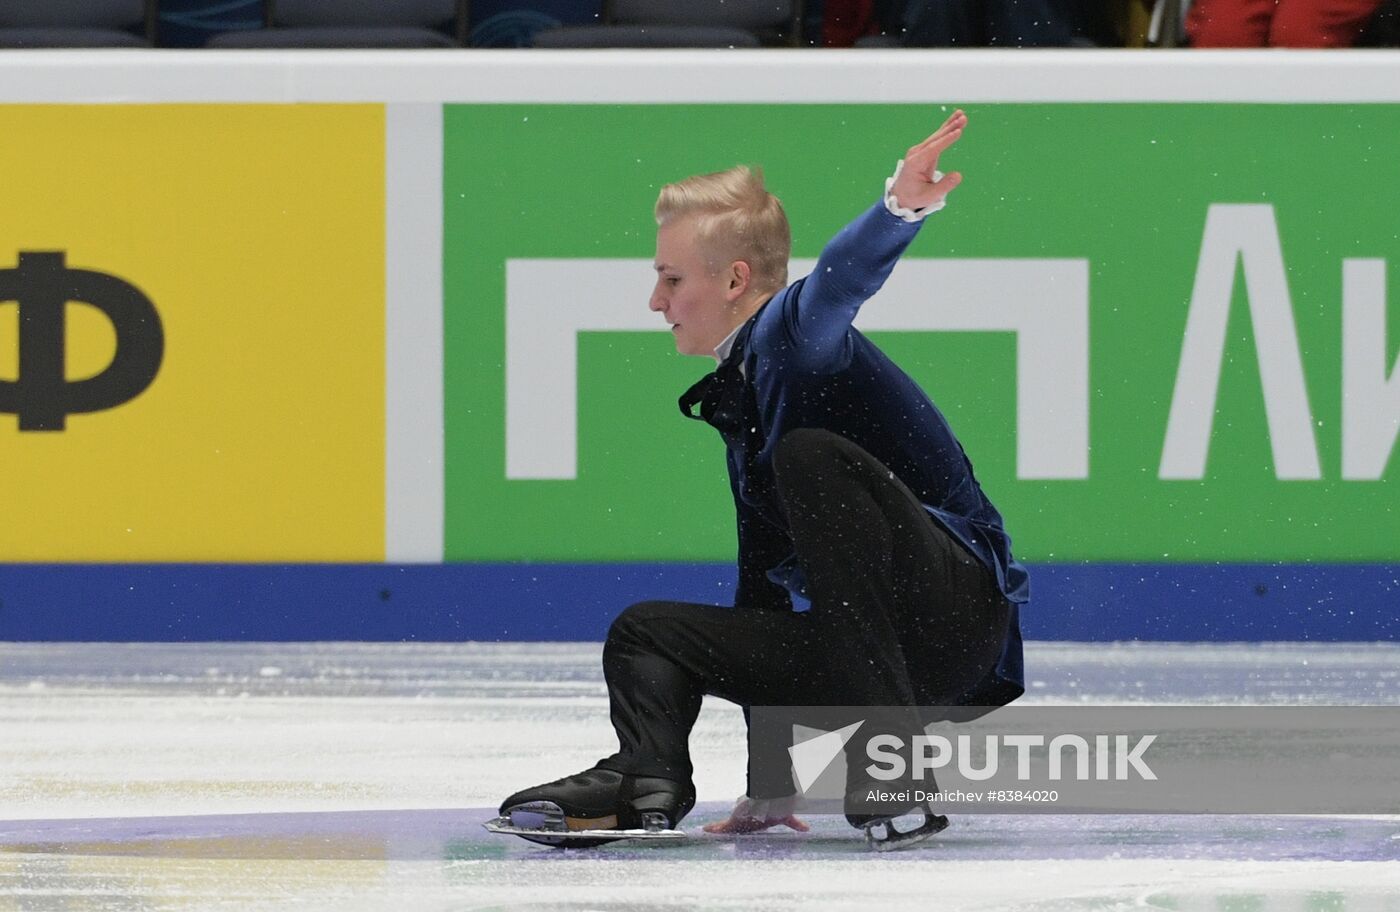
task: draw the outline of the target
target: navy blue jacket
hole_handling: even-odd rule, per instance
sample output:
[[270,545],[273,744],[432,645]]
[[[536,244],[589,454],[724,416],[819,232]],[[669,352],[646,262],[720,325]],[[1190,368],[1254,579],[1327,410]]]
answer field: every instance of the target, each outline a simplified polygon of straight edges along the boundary
[[996,670],[957,702],[964,705],[997,706],[1015,699],[1024,689],[1018,606],[1029,599],[1028,572],[1014,558],[1001,515],[980,489],[972,466],[945,418],[920,387],[852,324],[859,307],[879,290],[922,223],[906,223],[877,203],[828,242],[813,272],[773,296],[739,331],[728,357],[715,374],[742,391],[732,403],[739,432],[726,434],[729,475],[737,513],[739,581],[736,607],[792,610],[790,592],[806,597],[804,580],[775,495],[772,454],[782,436],[794,428],[823,428],[853,441],[883,463],[916,494],[934,520],[993,572],[1011,607],[1009,634]]

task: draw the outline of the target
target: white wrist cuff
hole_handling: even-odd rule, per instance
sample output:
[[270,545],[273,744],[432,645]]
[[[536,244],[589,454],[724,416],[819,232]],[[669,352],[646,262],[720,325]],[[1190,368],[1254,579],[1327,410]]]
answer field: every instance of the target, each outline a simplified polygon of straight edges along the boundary
[[[918,210],[912,210],[901,206],[893,193],[893,187],[903,168],[904,160],[900,159],[892,176],[885,181],[884,206],[892,214],[909,223],[919,222],[928,215],[942,209],[946,204],[946,199],[942,200],[931,206]],[[935,170],[933,174],[933,179],[936,183],[944,177],[943,172]]]

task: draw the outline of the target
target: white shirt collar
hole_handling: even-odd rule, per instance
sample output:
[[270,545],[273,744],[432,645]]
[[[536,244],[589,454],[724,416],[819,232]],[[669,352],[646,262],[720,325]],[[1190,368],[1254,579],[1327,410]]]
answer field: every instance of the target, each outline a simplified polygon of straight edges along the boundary
[[718,364],[722,364],[729,356],[736,338],[738,334],[747,321],[744,321],[734,328],[729,334],[714,350],[714,356]]

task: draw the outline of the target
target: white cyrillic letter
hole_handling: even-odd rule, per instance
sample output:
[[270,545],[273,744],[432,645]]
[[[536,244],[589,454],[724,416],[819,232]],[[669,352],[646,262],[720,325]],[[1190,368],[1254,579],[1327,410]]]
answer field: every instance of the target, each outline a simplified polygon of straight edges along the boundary
[[1204,477],[1219,384],[1237,257],[1242,261],[1276,473],[1281,480],[1319,479],[1321,472],[1278,231],[1272,205],[1215,205],[1209,206],[1159,472],[1163,479],[1199,479]]
[[1386,266],[1382,259],[1344,259],[1343,264],[1342,297],[1343,307],[1342,376],[1342,477],[1349,480],[1378,480],[1383,476],[1400,428],[1400,357],[1387,376]]

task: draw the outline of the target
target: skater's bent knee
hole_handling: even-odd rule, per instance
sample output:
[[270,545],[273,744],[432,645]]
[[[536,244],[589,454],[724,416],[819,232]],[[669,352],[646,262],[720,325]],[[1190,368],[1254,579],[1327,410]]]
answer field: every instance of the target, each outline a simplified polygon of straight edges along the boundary
[[815,458],[819,459],[838,452],[851,444],[845,438],[833,432],[819,428],[798,428],[787,432],[779,441],[774,452],[774,460],[780,472],[787,467]]
[[648,622],[670,613],[674,606],[664,601],[643,601],[629,606],[614,619],[609,629],[608,636],[609,642],[634,636],[638,630]]

